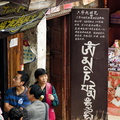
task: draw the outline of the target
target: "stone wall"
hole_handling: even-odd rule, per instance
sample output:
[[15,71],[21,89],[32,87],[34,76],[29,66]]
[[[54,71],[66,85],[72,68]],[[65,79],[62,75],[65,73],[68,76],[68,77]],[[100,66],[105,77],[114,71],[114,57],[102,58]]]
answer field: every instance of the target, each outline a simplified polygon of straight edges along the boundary
[[[37,51],[37,44],[36,46],[37,42],[37,29],[35,28],[33,29],[31,29],[24,32],[24,39],[27,40],[28,40],[32,50],[33,50],[36,55]],[[36,70],[37,66],[37,60],[33,61],[35,62],[28,63],[24,65],[25,72],[26,70],[30,76],[30,84],[33,84],[35,80],[34,75],[34,71]]]
[[24,66],[24,70],[28,72],[30,76],[30,84],[33,84],[35,81],[34,75],[34,71],[38,68],[41,68],[39,67],[46,69],[46,17],[44,17],[40,22],[36,28],[30,29],[24,32],[24,39],[29,41],[30,46],[32,51],[33,51],[36,56],[36,60],[30,63],[25,64]]

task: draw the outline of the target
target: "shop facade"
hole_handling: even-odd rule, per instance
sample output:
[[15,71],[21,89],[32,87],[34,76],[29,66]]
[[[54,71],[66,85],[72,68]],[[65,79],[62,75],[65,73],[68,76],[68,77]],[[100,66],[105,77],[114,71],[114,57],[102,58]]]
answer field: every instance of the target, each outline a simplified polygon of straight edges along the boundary
[[[84,2],[82,1],[70,3],[70,4],[66,3],[66,4],[59,7],[59,11],[56,7],[53,11],[58,10],[57,12],[51,13],[46,15],[46,18],[42,19],[43,23],[38,24],[37,21],[33,22],[33,26],[30,28],[29,23],[28,26],[29,30],[24,27],[19,30],[22,32],[17,32],[17,34],[11,35],[7,33],[6,38],[5,36],[2,38],[7,39],[1,41],[3,45],[1,46],[7,46],[5,47],[1,47],[1,48],[5,53],[0,55],[4,56],[3,57],[2,63],[4,63],[3,68],[4,74],[2,74],[4,81],[1,80],[1,83],[4,84],[4,89],[2,93],[4,98],[4,95],[3,93],[6,88],[7,90],[7,85],[12,86],[10,81],[11,81],[16,71],[23,68],[23,60],[21,57],[23,53],[19,52],[24,48],[22,48],[23,44],[21,40],[28,40],[30,45],[32,46],[32,49],[37,56],[36,57],[37,61],[34,61],[24,65],[24,69],[31,75],[31,85],[34,81],[33,73],[33,69],[40,67],[46,68],[48,72],[50,78],[49,80],[55,87],[56,91],[57,91],[60,102],[59,106],[55,108],[55,111],[57,116],[57,120],[78,120],[83,119],[82,117],[77,114],[79,113],[74,114],[73,110],[75,109],[74,106],[74,90],[75,86],[71,86],[74,85],[74,76],[72,73],[72,69],[76,69],[71,67],[71,55],[76,54],[71,52],[71,34],[73,34],[71,30],[73,28],[71,23],[72,12],[71,12],[73,7],[77,6],[77,9],[82,8],[97,8],[103,5],[104,1],[92,0],[90,3],[86,0]],[[10,44],[11,38],[14,42],[15,41],[17,40],[13,38],[18,38],[18,42],[20,40],[20,45],[14,46],[16,47],[11,47],[11,49],[7,49]],[[99,118],[101,117],[103,112],[101,110]],[[12,66],[10,68],[6,68],[6,65]],[[39,26],[33,28],[34,25],[38,25]],[[44,23],[44,25],[41,31],[41,27]],[[97,114],[97,111],[93,114],[95,118],[95,113]],[[13,63],[13,59],[17,62],[15,63],[14,61]],[[61,3],[59,0],[58,5]],[[8,77],[7,79],[6,75],[7,73]],[[61,8],[62,6],[62,11],[60,10]],[[14,43],[13,46],[17,43]],[[40,32],[39,36],[38,32]],[[74,63],[72,63],[73,65],[74,67]],[[102,119],[106,119],[105,117]],[[16,67],[12,67],[15,66],[16,64]],[[47,29],[47,34],[46,32]],[[6,59],[7,56],[7,61]],[[76,95],[75,98],[76,100]]]
[[[85,116],[82,113],[84,110],[82,103],[86,104],[82,100],[84,95],[86,95],[79,91],[79,89],[86,89],[79,87],[83,84],[80,85],[80,80],[84,79],[79,76],[84,76],[80,73],[75,72],[76,70],[81,71],[79,67],[77,66],[81,67],[83,65],[79,65],[81,60],[78,63],[79,57],[83,56],[78,52],[82,52],[79,50],[75,52],[72,51],[77,48],[77,45],[75,45],[71,41],[76,38],[73,38],[74,30],[72,20],[73,19],[77,17],[75,15],[72,19],[72,10],[75,8],[71,9],[70,8],[76,4],[77,4],[76,10],[82,8],[84,11],[83,1],[79,1],[81,2],[76,2],[71,4],[67,4],[63,6],[62,6],[64,10],[60,11],[59,12],[60,8],[53,9],[50,11],[57,11],[55,14],[55,12],[47,16],[48,33],[47,38],[48,43],[50,48],[49,47],[50,55],[50,79],[51,83],[55,86],[59,94],[58,95],[61,102],[59,107],[55,109],[58,116],[57,115],[58,119],[69,120],[77,120],[86,119],[82,117],[86,117],[86,116],[89,117],[90,113],[90,111],[84,112]],[[105,29],[104,35],[99,37],[105,37],[105,39],[102,39],[103,43],[100,43],[102,47],[100,47],[102,51],[102,49],[104,49],[103,53],[96,53],[101,55],[104,59],[104,64],[102,70],[105,72],[101,75],[95,75],[96,77],[99,76],[98,78],[102,77],[101,82],[103,78],[103,84],[105,84],[101,86],[99,82],[94,86],[100,85],[97,90],[96,86],[95,89],[94,93],[96,91],[100,94],[99,92],[104,93],[104,99],[100,100],[100,99],[97,94],[98,98],[102,104],[100,108],[100,103],[95,103],[99,106],[93,105],[96,108],[92,111],[94,116],[90,115],[94,118],[87,118],[90,119],[107,119],[107,71],[108,73],[107,64],[107,51],[108,45],[107,47],[108,37],[108,15],[109,11],[110,10],[106,9],[106,13],[103,8],[105,18],[106,22],[104,21],[107,24],[103,25]],[[98,10],[99,11],[99,3],[100,1],[94,1],[85,8],[91,8],[90,11],[95,12],[94,7],[98,8],[96,11]],[[84,41],[80,36],[78,36],[77,41]],[[97,65],[94,69],[100,70],[100,69]],[[92,40],[88,36],[89,40],[94,41],[94,39],[92,36]],[[83,30],[79,31],[78,32],[86,32]],[[78,45],[80,47],[82,43],[82,42]],[[75,76],[77,73],[79,77]],[[80,97],[78,94],[81,94],[81,99]],[[81,24],[79,23],[78,27],[80,26]],[[101,0],[101,5],[102,5],[103,0],[102,2]],[[101,17],[100,13],[99,12],[100,17]],[[106,37],[104,36],[106,33]],[[106,55],[103,57],[102,55]],[[98,59],[102,59],[100,58],[98,57]],[[87,116],[87,112],[89,115]],[[84,83],[83,86],[85,87]],[[95,21],[92,22],[95,23]],[[75,68],[73,67],[76,66]],[[77,81],[78,78],[78,83]],[[87,92],[87,87],[86,90]],[[104,102],[101,101],[103,100]],[[81,108],[81,113],[80,111]],[[61,112],[59,111],[62,110]]]

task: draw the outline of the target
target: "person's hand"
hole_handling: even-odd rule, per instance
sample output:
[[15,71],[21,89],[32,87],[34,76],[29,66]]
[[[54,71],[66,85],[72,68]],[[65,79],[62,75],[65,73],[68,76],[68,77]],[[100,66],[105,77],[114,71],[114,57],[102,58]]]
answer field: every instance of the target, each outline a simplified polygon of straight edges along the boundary
[[50,95],[49,93],[48,98],[53,101],[54,99],[54,97],[51,93]]
[[24,108],[20,107],[21,110],[24,110],[22,109]]

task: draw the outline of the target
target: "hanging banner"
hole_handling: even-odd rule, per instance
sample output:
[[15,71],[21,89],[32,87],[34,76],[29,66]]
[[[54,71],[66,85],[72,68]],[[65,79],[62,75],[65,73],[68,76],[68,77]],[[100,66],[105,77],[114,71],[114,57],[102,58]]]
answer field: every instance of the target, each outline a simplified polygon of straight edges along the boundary
[[28,42],[28,40],[23,40],[23,62],[24,64],[32,62],[35,60],[36,60],[36,56],[32,51]]
[[35,27],[45,15],[45,14],[47,11],[47,9],[43,9],[38,11],[26,12],[22,13],[22,16],[20,13],[16,15],[13,16],[13,13],[11,17],[10,14],[8,18],[7,16],[5,17],[1,17],[0,22],[0,32],[10,32],[8,33],[12,34],[23,31],[23,30],[27,30],[27,29]]
[[27,6],[27,8],[30,2],[30,0],[7,0],[13,3],[19,4],[25,6]]
[[72,23],[71,34],[70,60],[71,60],[70,66],[71,74],[70,72],[71,84],[71,120],[96,120],[100,119],[103,120],[107,120],[107,95],[108,73],[108,30],[109,14],[109,10],[106,8],[98,8],[94,9],[72,9],[71,14]]
[[14,17],[15,12],[17,14],[19,14],[21,11],[22,13],[28,10],[28,8],[20,5],[9,3],[8,4],[0,6],[0,12],[1,18],[3,16],[4,18],[4,15],[12,14]]

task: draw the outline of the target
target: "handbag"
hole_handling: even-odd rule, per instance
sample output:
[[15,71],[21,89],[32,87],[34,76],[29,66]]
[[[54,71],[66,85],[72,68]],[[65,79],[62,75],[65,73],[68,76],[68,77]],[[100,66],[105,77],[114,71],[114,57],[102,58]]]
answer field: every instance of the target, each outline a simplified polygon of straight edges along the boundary
[[46,104],[48,103],[44,103],[45,107],[45,112],[46,110],[45,116],[45,120],[48,120],[47,115],[48,115],[47,106]]
[[49,120],[56,120],[55,112],[52,106],[52,102],[48,97],[49,94],[52,94],[52,85],[50,83],[46,83],[46,102],[48,103],[49,107]]

